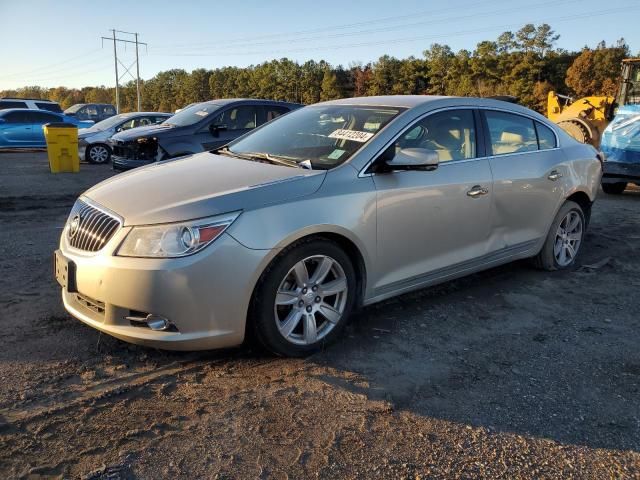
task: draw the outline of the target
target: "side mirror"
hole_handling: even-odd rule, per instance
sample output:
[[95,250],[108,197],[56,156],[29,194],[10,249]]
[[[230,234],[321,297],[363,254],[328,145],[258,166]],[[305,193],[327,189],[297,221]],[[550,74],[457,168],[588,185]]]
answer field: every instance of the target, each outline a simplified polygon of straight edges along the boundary
[[209,130],[212,135],[216,137],[219,136],[219,132],[228,130],[227,129],[227,125],[221,124],[212,124],[209,126]]
[[386,165],[392,170],[433,170],[437,168],[439,164],[439,155],[436,151],[420,148],[406,148],[399,151],[390,159],[386,161]]

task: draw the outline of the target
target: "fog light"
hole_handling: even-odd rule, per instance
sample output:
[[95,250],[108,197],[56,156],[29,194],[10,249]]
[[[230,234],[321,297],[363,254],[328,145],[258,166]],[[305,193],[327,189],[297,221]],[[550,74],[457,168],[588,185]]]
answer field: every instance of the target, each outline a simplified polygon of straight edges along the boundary
[[173,323],[172,323],[167,319],[161,316],[153,314],[145,314],[144,312],[130,311],[130,315],[124,318],[130,322],[132,326],[148,328],[155,331],[165,331],[178,332],[178,330]]
[[148,326],[151,330],[158,331],[168,330],[170,324],[168,320],[162,317],[155,315],[150,314],[146,318],[146,322]]

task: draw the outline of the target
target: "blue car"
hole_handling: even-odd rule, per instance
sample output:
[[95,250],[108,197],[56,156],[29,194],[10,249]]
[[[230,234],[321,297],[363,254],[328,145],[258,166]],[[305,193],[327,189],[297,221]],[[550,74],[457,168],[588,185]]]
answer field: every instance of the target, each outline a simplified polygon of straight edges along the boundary
[[39,110],[27,109],[7,109],[0,111],[0,149],[7,148],[38,148],[46,146],[43,128],[43,125],[50,123],[59,122],[70,123],[78,126],[78,128],[86,128],[92,126],[94,122],[81,121],[63,114]]

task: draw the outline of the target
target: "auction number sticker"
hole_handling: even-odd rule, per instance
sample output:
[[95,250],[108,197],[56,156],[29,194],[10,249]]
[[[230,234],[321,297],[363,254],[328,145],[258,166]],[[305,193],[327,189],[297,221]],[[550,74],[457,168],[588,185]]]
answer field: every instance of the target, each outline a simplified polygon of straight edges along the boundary
[[340,139],[356,141],[356,142],[363,143],[369,140],[374,134],[369,132],[358,131],[345,129],[339,129],[334,131],[328,135],[329,138],[333,138]]

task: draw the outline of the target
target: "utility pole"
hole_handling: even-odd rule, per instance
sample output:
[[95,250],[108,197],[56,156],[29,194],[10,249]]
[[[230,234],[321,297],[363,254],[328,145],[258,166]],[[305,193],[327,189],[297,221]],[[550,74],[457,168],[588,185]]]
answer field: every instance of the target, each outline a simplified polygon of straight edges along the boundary
[[138,46],[138,33],[135,33],[135,42],[136,64],[136,81],[137,103],[137,110],[141,112],[141,108],[140,85],[139,63]]
[[[114,56],[115,76],[116,82],[115,86],[116,98],[116,109],[117,113],[120,113],[120,106],[119,83],[122,78],[123,77],[128,74],[132,79],[136,81],[137,105],[137,111],[141,110],[140,74],[139,63],[139,45],[143,45],[147,47],[146,43],[138,41],[138,33],[120,31],[115,29],[111,29],[112,33],[112,37],[101,37],[104,45],[104,40],[113,40]],[[125,48],[127,43],[135,44],[135,62],[128,66],[128,67],[118,59],[117,48],[117,42],[125,43]],[[134,36],[136,40],[130,40],[121,38],[117,38],[116,33],[120,33]],[[118,68],[118,62],[125,70],[122,75],[119,75]],[[134,64],[136,65],[136,73],[135,78],[131,70]]]
[[118,67],[117,50],[116,37],[116,33],[115,29],[112,30],[113,36],[114,62],[115,72],[115,76],[116,84],[115,82],[116,104],[116,111],[119,115],[120,111],[119,104],[120,106],[119,97],[119,82]]

